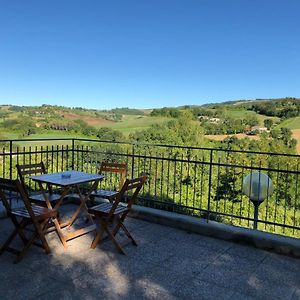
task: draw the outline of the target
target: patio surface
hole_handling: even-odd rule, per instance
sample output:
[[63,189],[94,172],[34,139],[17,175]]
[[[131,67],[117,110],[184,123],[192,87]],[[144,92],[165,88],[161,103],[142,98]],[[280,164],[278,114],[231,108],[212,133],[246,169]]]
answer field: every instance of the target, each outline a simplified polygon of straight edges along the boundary
[[[14,255],[7,252],[0,256],[0,299],[286,299],[300,299],[300,260],[264,251],[247,246],[224,241],[195,234],[139,220],[128,218],[127,224],[138,243],[138,248],[130,244],[124,248],[127,255],[119,254],[112,243],[108,240],[94,250],[90,249],[93,234],[83,236],[68,242],[68,249],[64,249],[55,233],[49,234],[47,237],[53,253],[46,255],[41,248],[32,246],[22,261],[13,265]],[[12,230],[11,220],[7,219],[0,219],[0,244]]]

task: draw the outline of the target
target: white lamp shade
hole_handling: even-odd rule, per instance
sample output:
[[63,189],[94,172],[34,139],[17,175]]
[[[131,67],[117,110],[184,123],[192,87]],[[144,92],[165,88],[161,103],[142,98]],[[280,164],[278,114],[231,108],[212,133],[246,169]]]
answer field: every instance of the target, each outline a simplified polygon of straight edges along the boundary
[[259,172],[252,172],[244,178],[243,183],[243,193],[251,199],[249,200],[261,202],[272,194],[273,190],[273,186],[272,181],[269,176],[263,173]]

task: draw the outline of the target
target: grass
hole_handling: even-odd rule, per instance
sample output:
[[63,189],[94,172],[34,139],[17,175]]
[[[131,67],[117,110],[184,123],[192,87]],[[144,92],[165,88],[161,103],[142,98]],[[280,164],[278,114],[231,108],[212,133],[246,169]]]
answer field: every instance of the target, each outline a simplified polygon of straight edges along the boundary
[[[71,133],[56,131],[49,131],[51,132],[34,134],[24,137],[20,137],[17,133],[13,132],[8,132],[4,134],[2,134],[0,139],[38,139],[61,138],[70,138],[75,137],[75,134]],[[72,141],[33,141],[35,142],[29,141],[17,141],[19,142],[14,142],[14,145],[18,145],[20,147],[24,147],[33,146],[31,147],[40,146],[52,146],[52,145],[56,146],[57,144],[62,145],[71,145]],[[84,136],[82,136],[76,135],[79,138]]]
[[300,117],[294,117],[296,118],[292,118],[285,120],[279,124],[279,127],[285,127],[291,129],[300,129]]
[[[228,115],[229,116],[233,118],[244,118],[247,116],[255,116],[257,117],[259,121],[259,125],[264,126],[264,120],[267,119],[272,119],[274,123],[278,123],[280,122],[280,118],[276,117],[270,117],[263,115],[257,114],[257,113],[253,111],[237,110],[227,110],[226,112]],[[300,126],[299,126],[298,128],[300,128]],[[300,125],[300,122],[299,124]]]
[[109,127],[113,129],[118,130],[124,134],[127,137],[130,133],[134,133],[135,131],[144,130],[148,128],[153,124],[161,124],[170,120],[170,118],[162,117],[153,117],[137,115],[124,115],[122,121],[111,124],[106,125],[106,127]]
[[226,114],[230,117],[235,118],[245,118],[247,116],[253,115],[253,116],[255,115],[259,116],[253,111],[237,110],[226,110]]
[[[23,141],[20,142],[14,143],[20,147],[30,147],[28,146],[35,147],[41,147],[39,146],[48,147],[46,146],[50,147],[52,146],[56,147],[56,145],[63,146],[67,146],[67,145],[71,146],[72,142],[70,141],[63,141],[57,140],[59,141],[27,141],[29,142]],[[34,138],[33,136],[32,138]],[[45,138],[47,138],[46,136]]]

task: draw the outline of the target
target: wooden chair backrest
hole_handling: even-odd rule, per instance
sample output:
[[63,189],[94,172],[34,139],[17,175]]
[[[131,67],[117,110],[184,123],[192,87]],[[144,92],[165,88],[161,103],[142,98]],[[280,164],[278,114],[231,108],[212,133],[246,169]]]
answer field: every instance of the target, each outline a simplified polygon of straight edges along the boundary
[[120,175],[120,179],[119,190],[121,190],[126,178],[127,168],[127,164],[125,163],[116,163],[102,162],[101,165],[100,169],[99,174],[108,173],[119,173]]
[[122,187],[115,200],[109,213],[109,217],[112,216],[117,207],[122,200],[124,196],[128,191],[132,191],[132,195],[126,195],[127,200],[128,198],[127,206],[130,210],[135,201],[143,185],[147,179],[147,176],[142,176],[137,178],[131,179],[127,179]]
[[[26,190],[26,179],[30,176],[36,175],[47,174],[47,171],[43,162],[39,162],[41,163],[27,164],[22,165],[18,164],[16,165],[19,177],[24,189]],[[50,184],[47,184],[47,188],[49,193],[52,193],[52,189]]]
[[0,178],[0,199],[1,199],[6,210],[8,215],[9,215],[11,211],[11,207],[8,200],[6,195],[10,192],[18,193],[23,201],[26,208],[28,212],[33,220],[35,216],[30,202],[26,193],[20,181],[18,180],[14,180],[2,178]]

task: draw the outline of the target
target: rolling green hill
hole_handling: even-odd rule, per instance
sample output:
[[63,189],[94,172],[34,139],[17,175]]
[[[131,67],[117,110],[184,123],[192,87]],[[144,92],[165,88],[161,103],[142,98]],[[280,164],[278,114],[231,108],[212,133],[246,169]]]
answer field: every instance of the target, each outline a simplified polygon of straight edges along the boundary
[[8,138],[28,137],[32,138],[36,137],[41,138],[68,137],[73,136],[80,137],[84,137],[88,136],[95,137],[99,129],[106,127],[121,132],[126,139],[129,134],[149,128],[153,124],[161,124],[170,120],[170,118],[161,116],[155,117],[150,116],[151,109],[144,110],[125,108],[117,108],[110,110],[100,110],[80,108],[71,108],[59,106],[44,105],[37,107],[24,106],[0,105],[0,126],[6,129],[0,135],[1,139]]
[[177,119],[183,117],[188,118],[203,127],[205,132],[209,134],[222,134],[243,133],[246,128],[255,125],[263,126],[266,119],[272,120],[274,129],[284,127],[294,130],[300,129],[300,99],[288,97],[289,98],[275,99],[241,100],[229,101],[222,103],[212,103],[199,106],[195,105],[187,105],[179,107],[152,109],[115,108],[110,110],[104,110],[88,109],[80,107],[69,108],[69,107],[45,105],[39,106],[24,106],[0,105],[0,127],[5,128],[0,135],[2,138],[35,137],[53,137],[88,136],[95,137],[100,129],[104,127],[114,132],[118,130],[126,139],[130,134],[150,128],[154,124],[163,124],[173,119]]

